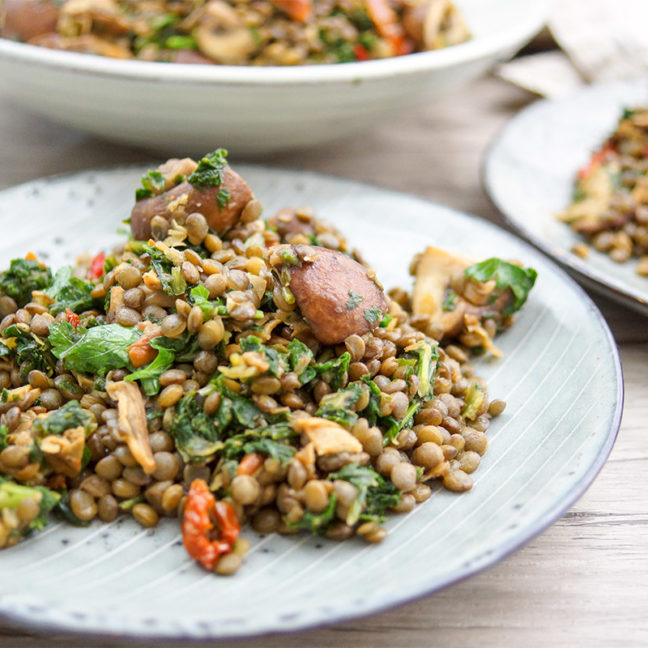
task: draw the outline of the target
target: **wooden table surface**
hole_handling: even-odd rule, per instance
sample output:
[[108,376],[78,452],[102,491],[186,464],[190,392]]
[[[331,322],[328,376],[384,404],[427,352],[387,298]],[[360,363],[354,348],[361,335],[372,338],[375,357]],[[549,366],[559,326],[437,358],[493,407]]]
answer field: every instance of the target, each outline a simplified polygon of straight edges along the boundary
[[[514,555],[488,571],[430,597],[375,616],[309,632],[240,642],[236,646],[253,648],[354,646],[391,647],[455,646],[484,648],[519,645],[534,646],[648,646],[648,435],[648,385],[645,378],[648,355],[646,320],[605,300],[594,297],[611,325],[620,348],[626,388],[624,417],[617,443],[607,464],[589,490],[561,520]],[[490,139],[513,114],[533,99],[529,94],[490,77],[439,102],[402,116],[365,135],[304,153],[285,153],[263,162],[320,171],[410,192],[498,222],[498,216],[480,186],[480,162]],[[4,99],[0,85],[0,188],[46,175],[116,164],[150,161],[156,154],[107,143],[32,116]],[[114,646],[115,640],[41,636],[0,626],[0,648]]]

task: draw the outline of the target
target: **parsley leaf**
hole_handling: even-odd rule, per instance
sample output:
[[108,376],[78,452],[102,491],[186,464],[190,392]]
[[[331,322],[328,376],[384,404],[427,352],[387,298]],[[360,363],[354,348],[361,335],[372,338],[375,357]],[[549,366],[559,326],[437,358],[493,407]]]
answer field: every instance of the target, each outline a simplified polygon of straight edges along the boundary
[[149,342],[150,346],[158,351],[157,355],[152,362],[138,370],[126,376],[124,380],[131,382],[139,380],[142,390],[146,395],[151,396],[157,394],[160,388],[159,379],[160,375],[172,367],[175,357],[175,352],[165,346],[165,341],[169,339],[164,337],[154,337]]
[[165,180],[163,176],[159,171],[150,170],[141,177],[141,187],[136,189],[135,196],[136,201],[151,197],[157,192],[161,192],[164,188]]
[[[213,186],[220,187],[223,183],[223,173],[227,166],[227,160],[228,150],[219,148],[205,156],[200,160],[196,169],[188,178],[189,183],[198,188],[203,188],[209,186]],[[230,192],[225,188],[221,188],[217,197],[218,202],[221,209],[225,207],[229,201],[230,197]]]
[[381,321],[384,315],[382,311],[376,306],[369,307],[371,308],[364,309],[364,316],[365,320],[371,324],[375,324]]
[[46,292],[49,297],[55,300],[55,303],[51,305],[50,310],[51,314],[57,314],[64,311],[68,308],[73,312],[78,313],[91,309],[94,305],[94,300],[91,293],[95,286],[91,283],[72,276],[72,268],[69,266],[64,266],[57,271],[53,282]]
[[105,375],[107,371],[128,366],[130,361],[128,355],[127,348],[139,339],[140,334],[137,330],[116,324],[101,325],[88,329],[79,326],[76,330],[67,322],[60,322],[52,325],[48,339],[52,347],[52,351],[56,357],[64,361],[66,369],[86,373]]

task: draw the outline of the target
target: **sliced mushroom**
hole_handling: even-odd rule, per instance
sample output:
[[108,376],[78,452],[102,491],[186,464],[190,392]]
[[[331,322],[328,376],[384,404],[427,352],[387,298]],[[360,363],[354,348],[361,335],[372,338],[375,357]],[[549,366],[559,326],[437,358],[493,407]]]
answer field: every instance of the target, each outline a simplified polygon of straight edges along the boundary
[[341,343],[352,334],[362,335],[375,329],[381,322],[389,307],[382,289],[371,275],[368,269],[350,257],[340,252],[317,246],[303,245],[282,245],[275,248],[268,260],[283,277],[287,273],[289,287],[302,314],[308,321],[317,340],[323,344],[329,345]]
[[241,65],[246,63],[251,55],[257,50],[257,43],[250,29],[244,26],[236,28],[230,31],[222,31],[207,25],[197,27],[195,35],[200,52],[215,62],[226,65]]
[[145,407],[142,395],[137,385],[130,382],[120,381],[107,384],[106,391],[112,399],[117,401],[118,407],[118,428],[124,437],[132,455],[148,476],[156,470],[156,463],[150,446]]
[[415,41],[423,44],[424,49],[429,50],[438,49],[465,41],[469,38],[469,32],[460,13],[451,0],[429,0],[429,1],[407,7],[403,14],[403,25],[407,34]]
[[86,34],[92,31],[95,27],[104,32],[116,35],[127,34],[130,30],[130,24],[121,11],[115,0],[66,0],[61,9],[57,29],[59,33],[65,36],[76,36]]
[[315,453],[320,456],[345,452],[354,453],[361,453],[363,449],[362,445],[355,437],[339,424],[324,418],[314,417],[304,417],[296,420],[294,424],[300,433],[305,434],[313,445]]
[[77,427],[66,430],[62,435],[49,435],[42,439],[40,443],[40,449],[44,454],[47,461],[55,472],[63,474],[69,477],[74,477],[79,474],[82,464],[83,454],[85,446],[86,433],[83,427]]

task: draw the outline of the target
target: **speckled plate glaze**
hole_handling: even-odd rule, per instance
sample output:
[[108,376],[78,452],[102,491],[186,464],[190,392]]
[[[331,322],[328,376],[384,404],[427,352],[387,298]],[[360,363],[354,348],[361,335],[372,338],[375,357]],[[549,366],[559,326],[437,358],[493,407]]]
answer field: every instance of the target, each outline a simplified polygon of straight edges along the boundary
[[[505,358],[480,361],[479,371],[488,378],[491,395],[508,400],[507,410],[489,429],[490,444],[470,493],[458,496],[437,487],[428,501],[405,516],[394,516],[388,521],[389,537],[377,547],[354,540],[340,543],[309,537],[258,536],[247,530],[252,546],[241,572],[229,579],[206,574],[189,559],[181,546],[178,522],[167,520],[154,530],[144,530],[128,518],[79,530],[57,522],[24,543],[0,553],[0,612],[8,621],[39,629],[134,636],[222,638],[301,629],[372,613],[438,590],[494,564],[555,521],[583,493],[607,458],[619,426],[623,394],[619,359],[611,335],[595,306],[565,274],[531,247],[483,221],[413,197],[338,179],[300,172],[241,166],[240,170],[270,212],[284,205],[312,205],[320,215],[344,229],[353,245],[359,246],[386,285],[409,285],[408,265],[413,253],[432,243],[481,257],[495,255],[522,259],[539,270],[538,284],[515,326],[498,339]],[[108,247],[122,237],[115,232],[128,212],[142,169],[115,169],[36,181],[0,193],[0,266],[31,249],[55,266],[71,260],[74,253]]]
[[616,264],[608,256],[591,248],[589,256],[584,260],[571,252],[572,245],[583,240],[565,224],[556,219],[554,215],[569,205],[575,175],[587,162],[592,152],[614,130],[623,107],[648,104],[648,78],[592,86],[560,100],[545,100],[536,102],[523,110],[504,127],[491,146],[484,161],[483,178],[486,190],[509,224],[540,249],[553,257],[585,284],[648,316],[648,278],[638,276],[635,271],[636,259],[624,264]]

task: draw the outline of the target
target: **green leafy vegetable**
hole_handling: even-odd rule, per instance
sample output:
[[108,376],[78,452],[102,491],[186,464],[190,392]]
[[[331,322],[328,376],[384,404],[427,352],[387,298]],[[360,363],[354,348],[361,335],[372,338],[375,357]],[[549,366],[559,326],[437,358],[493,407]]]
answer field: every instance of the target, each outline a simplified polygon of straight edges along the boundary
[[181,35],[174,35],[167,38],[165,42],[165,46],[170,49],[198,49],[197,43],[195,39],[191,36]]
[[427,340],[423,340],[417,343],[417,347],[408,351],[408,354],[417,357],[417,374],[419,382],[417,394],[422,398],[425,398],[433,394],[434,384],[434,378],[439,359],[438,344]]
[[25,535],[33,530],[40,530],[47,524],[48,520],[47,518],[49,513],[56,505],[60,498],[58,494],[42,486],[32,487],[21,485],[9,480],[0,477],[0,512],[4,509],[18,509],[23,500],[30,498],[37,498],[39,501],[39,514],[28,526],[26,530]]
[[77,400],[70,400],[61,407],[51,412],[43,419],[38,418],[33,421],[33,429],[43,436],[52,434],[56,435],[60,435],[66,430],[78,427],[83,427],[87,435],[91,434],[97,426],[94,416],[88,411],[83,409]]
[[349,297],[346,306],[346,310],[351,310],[358,306],[364,299],[364,297],[356,293],[351,289],[348,292]]
[[[468,267],[464,272],[466,277],[482,282],[488,281],[492,279],[496,281],[496,288],[499,293],[509,288],[514,298],[513,303],[509,304],[502,309],[503,314],[508,315],[512,314],[519,310],[525,303],[537,277],[537,272],[532,268],[524,268],[494,257]],[[493,298],[498,298],[496,293]]]
[[127,348],[139,339],[140,335],[139,331],[116,324],[102,325],[87,329],[80,326],[75,330],[73,326],[67,322],[59,322],[51,326],[48,339],[52,347],[52,351],[56,357],[64,361],[66,369],[86,373],[105,375],[109,370],[127,367],[130,363]]
[[289,361],[290,369],[298,376],[299,380],[302,385],[306,384],[312,380],[317,376],[317,371],[313,365],[313,352],[302,342],[295,338],[289,343],[287,348],[289,356]]
[[159,192],[164,189],[165,181],[163,175],[158,171],[150,170],[141,177],[141,187],[136,189],[135,196],[136,201],[138,201],[153,196],[155,192]]
[[50,285],[52,278],[50,269],[36,260],[18,258],[11,260],[9,268],[5,271],[0,273],[0,294],[13,298],[17,305],[21,307],[31,301],[33,290],[44,290]]
[[89,525],[91,521],[83,521],[74,514],[71,508],[69,500],[69,494],[67,490],[63,490],[60,495],[60,498],[53,511],[65,521],[77,527],[85,527]]
[[210,456],[223,446],[221,439],[221,426],[216,418],[205,413],[203,408],[196,398],[196,392],[187,392],[177,404],[171,426],[170,432],[176,444],[178,450],[186,461],[196,458]]
[[331,386],[332,390],[337,391],[342,385],[347,374],[351,358],[350,353],[346,352],[336,358],[315,364],[314,367],[315,371]]
[[297,522],[290,525],[295,529],[310,531],[313,535],[323,535],[327,530],[335,518],[335,513],[337,498],[335,494],[331,494],[326,508],[320,514],[315,514],[307,510],[302,518]]
[[55,300],[55,303],[50,306],[50,311],[53,315],[65,311],[68,307],[72,312],[79,313],[93,308],[95,301],[92,297],[91,293],[95,286],[91,283],[72,276],[72,268],[69,266],[64,266],[57,271],[52,284],[46,291],[49,297]]
[[146,395],[151,396],[157,394],[160,388],[159,379],[160,375],[172,367],[175,357],[175,352],[166,346],[171,338],[159,337],[154,337],[149,342],[150,346],[158,351],[157,355],[153,361],[147,365],[125,377],[125,380],[131,382],[139,380],[142,390]]
[[[227,166],[227,150],[220,148],[203,157],[199,162],[197,168],[188,178],[189,183],[196,187],[201,188],[209,186],[221,187],[223,183],[223,173]],[[217,198],[220,208],[224,208],[227,204],[230,198],[230,193],[226,188],[222,187],[218,193]]]
[[372,468],[367,466],[361,466],[355,463],[345,465],[341,470],[329,475],[329,479],[338,479],[347,481],[356,487],[358,493],[349,508],[346,521],[350,527],[359,521],[383,521],[386,509],[397,506],[400,501],[400,493],[392,483],[387,481]]
[[254,336],[247,336],[240,341],[241,348],[243,352],[252,351],[262,354],[269,365],[269,372],[278,377],[284,374],[286,365],[284,357],[280,352],[273,348],[262,344],[260,339]]
[[228,459],[241,459],[245,454],[256,452],[267,455],[278,460],[283,464],[290,460],[297,450],[288,443],[296,437],[296,432],[287,424],[281,423],[248,430],[242,434],[234,435],[226,440],[223,455]]
[[7,447],[8,447],[8,439],[9,431],[7,425],[0,425],[0,451]]
[[37,369],[44,372],[49,375],[53,375],[56,362],[49,350],[48,346],[45,341],[33,333],[24,331],[20,326],[14,324],[6,328],[3,332],[4,339],[14,338],[15,342],[15,347],[13,351],[21,368],[21,378],[26,381],[28,373],[33,369]]
[[347,428],[351,428],[355,424],[358,419],[358,415],[354,412],[352,408],[359,399],[362,393],[362,387],[357,383],[350,383],[346,389],[331,393],[322,397],[316,416],[326,418],[335,422]]
[[174,265],[166,256],[163,252],[153,245],[145,244],[143,247],[145,252],[150,255],[152,266],[159,278],[164,292],[170,295],[180,295],[185,293],[187,288],[186,281],[180,268]]

